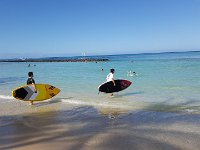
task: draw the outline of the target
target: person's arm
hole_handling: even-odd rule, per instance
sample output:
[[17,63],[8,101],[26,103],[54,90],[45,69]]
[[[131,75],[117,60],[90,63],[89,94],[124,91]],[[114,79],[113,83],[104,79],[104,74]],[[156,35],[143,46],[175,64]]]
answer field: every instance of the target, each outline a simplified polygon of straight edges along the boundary
[[115,87],[116,85],[114,79],[112,79],[112,81],[114,85]]
[[35,93],[37,93],[37,89],[36,88],[34,79],[32,79],[32,84],[35,90]]
[[116,85],[114,79],[114,74],[112,74],[112,81],[114,85],[115,87]]

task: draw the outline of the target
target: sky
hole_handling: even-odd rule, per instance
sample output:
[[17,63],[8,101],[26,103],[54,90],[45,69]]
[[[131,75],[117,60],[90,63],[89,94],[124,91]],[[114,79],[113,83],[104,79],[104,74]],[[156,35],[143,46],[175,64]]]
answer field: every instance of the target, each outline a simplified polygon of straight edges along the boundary
[[88,55],[118,54],[154,52],[183,51],[195,51],[200,50],[200,0],[0,0],[0,58],[31,57],[58,56],[69,56],[80,55],[84,52]]

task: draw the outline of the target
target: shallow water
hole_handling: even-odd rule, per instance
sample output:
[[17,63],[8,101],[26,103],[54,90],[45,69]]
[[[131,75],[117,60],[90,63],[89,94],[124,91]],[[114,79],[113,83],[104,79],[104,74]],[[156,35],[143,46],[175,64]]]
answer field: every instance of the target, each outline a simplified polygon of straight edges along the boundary
[[[34,78],[37,83],[47,83],[55,86],[61,89],[62,92],[54,98],[55,102],[57,100],[63,103],[63,105],[73,104],[78,106],[87,105],[96,107],[117,108],[128,110],[146,110],[169,111],[179,111],[200,113],[200,52],[188,52],[186,53],[171,53],[151,54],[123,55],[103,56],[101,57],[110,59],[110,62],[97,62],[99,63],[91,62],[85,63],[81,62],[73,63],[65,63],[61,62],[57,63],[30,63],[32,67],[28,67],[28,63],[0,63],[0,103],[11,103],[14,101],[11,96],[11,91],[19,86],[24,85],[27,79],[27,74],[30,70],[34,72]],[[128,79],[134,83],[127,89],[114,95],[111,99],[107,94],[101,93],[98,96],[98,86],[105,81],[106,76],[109,72],[110,67],[116,69],[115,78],[119,78]],[[127,76],[127,71],[134,71],[138,74],[135,76]],[[104,72],[100,70],[104,68]]]

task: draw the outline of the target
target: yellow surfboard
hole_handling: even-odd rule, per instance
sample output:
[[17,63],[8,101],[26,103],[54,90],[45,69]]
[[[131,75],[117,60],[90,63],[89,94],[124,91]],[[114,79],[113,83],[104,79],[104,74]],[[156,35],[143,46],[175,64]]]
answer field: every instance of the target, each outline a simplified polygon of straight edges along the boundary
[[47,84],[35,84],[37,92],[35,92],[35,90],[33,86],[34,85],[28,85],[22,86],[12,91],[12,96],[17,99],[19,100],[30,101],[41,101],[49,99],[57,95],[60,91],[61,90],[51,85]]

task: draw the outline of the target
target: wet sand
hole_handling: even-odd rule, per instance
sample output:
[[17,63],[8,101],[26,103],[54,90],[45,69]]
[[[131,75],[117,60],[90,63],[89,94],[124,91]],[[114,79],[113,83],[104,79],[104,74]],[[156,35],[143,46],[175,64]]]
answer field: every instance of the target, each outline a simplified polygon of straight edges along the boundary
[[34,106],[30,106],[23,102],[14,101],[12,104],[2,103],[0,107],[0,149],[2,150],[6,149],[23,150],[41,149],[46,150],[53,150],[57,149],[62,150],[79,150],[77,149],[86,150],[121,150],[123,149],[132,150],[199,150],[200,144],[200,115],[196,114],[152,111],[130,111],[107,108],[97,108],[86,106],[70,106],[65,103],[52,101],[39,103]]

